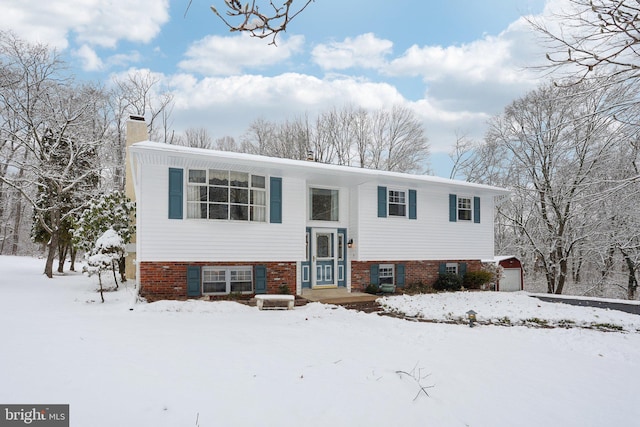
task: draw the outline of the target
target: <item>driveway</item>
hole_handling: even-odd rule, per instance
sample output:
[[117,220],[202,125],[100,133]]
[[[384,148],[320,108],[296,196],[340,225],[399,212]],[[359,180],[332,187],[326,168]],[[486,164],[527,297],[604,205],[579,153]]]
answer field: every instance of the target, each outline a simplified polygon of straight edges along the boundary
[[640,315],[640,304],[635,304],[620,302],[613,302],[597,300],[577,299],[562,297],[563,298],[543,295],[530,295],[532,296],[546,302],[562,303],[579,306],[595,307],[616,310],[634,314]]

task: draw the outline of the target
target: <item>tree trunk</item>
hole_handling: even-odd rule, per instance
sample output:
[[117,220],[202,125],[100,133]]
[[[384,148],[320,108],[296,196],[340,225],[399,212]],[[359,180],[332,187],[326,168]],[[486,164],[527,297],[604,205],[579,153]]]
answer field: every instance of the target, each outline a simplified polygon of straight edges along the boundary
[[20,235],[20,229],[22,216],[24,209],[22,205],[22,197],[19,193],[17,199],[15,206],[14,217],[14,230],[13,237],[11,254],[16,255],[18,254]]
[[112,259],[111,264],[111,268],[113,275],[114,280],[116,288],[116,290],[119,288],[118,283],[117,277],[116,273],[115,260]]
[[58,246],[59,232],[56,228],[51,235],[50,239],[47,245],[48,253],[45,268],[44,274],[49,278],[53,278],[53,264]]
[[51,234],[50,239],[47,245],[48,250],[48,254],[46,262],[44,274],[49,278],[53,278],[53,264],[58,246],[59,242],[60,224],[60,213],[59,209],[53,209],[50,214],[51,216],[51,227],[52,231]]
[[57,270],[60,274],[64,272],[64,262],[65,262],[68,250],[68,245],[64,244],[59,244],[58,251],[58,266]]
[[127,279],[126,276],[126,257],[122,256],[118,261],[118,267],[121,279],[121,282],[125,283]]
[[636,294],[638,286],[638,282],[636,276],[636,270],[637,270],[635,262],[632,260],[628,254],[621,250],[628,268],[628,281],[627,296],[629,300],[636,300]]
[[72,245],[70,249],[70,271],[75,271],[75,262],[77,254],[77,249]]
[[101,300],[102,303],[104,303],[103,288],[102,282],[101,279],[101,273],[99,269],[98,273],[99,285]]

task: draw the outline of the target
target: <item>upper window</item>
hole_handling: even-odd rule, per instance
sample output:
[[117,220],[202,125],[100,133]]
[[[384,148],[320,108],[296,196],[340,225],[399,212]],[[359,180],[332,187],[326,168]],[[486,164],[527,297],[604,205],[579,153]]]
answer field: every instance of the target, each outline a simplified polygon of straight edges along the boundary
[[458,216],[458,220],[463,221],[472,221],[472,199],[469,197],[458,197],[457,208]]
[[187,218],[215,219],[220,220],[266,221],[266,181],[264,176],[254,175],[248,173],[223,170],[193,170],[189,170],[187,196]]
[[388,190],[388,216],[399,216],[403,217],[406,216],[406,195],[405,191]]
[[339,221],[339,191],[333,189],[311,188],[310,191],[310,220],[331,221]]

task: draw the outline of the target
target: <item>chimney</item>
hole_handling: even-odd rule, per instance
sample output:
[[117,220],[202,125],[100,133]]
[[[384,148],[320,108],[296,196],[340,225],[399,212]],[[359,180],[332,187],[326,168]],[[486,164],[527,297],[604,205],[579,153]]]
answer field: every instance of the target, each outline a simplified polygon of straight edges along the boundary
[[[133,175],[129,151],[129,147],[135,143],[148,140],[147,126],[143,116],[135,115],[131,115],[126,124],[126,144],[125,167],[125,194],[131,201],[136,202],[136,199],[133,180]],[[125,270],[127,278],[136,279],[136,238],[135,234],[131,237],[131,241],[127,246],[127,256],[125,260]],[[130,220],[135,221],[135,217]]]

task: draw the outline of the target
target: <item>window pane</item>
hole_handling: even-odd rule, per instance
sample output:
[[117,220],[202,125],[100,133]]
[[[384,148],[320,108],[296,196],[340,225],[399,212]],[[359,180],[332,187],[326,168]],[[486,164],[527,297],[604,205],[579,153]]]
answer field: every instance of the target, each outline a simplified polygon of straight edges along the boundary
[[230,171],[230,185],[236,187],[248,187],[249,185],[249,175],[246,173]]
[[226,291],[226,282],[203,282],[203,293],[225,293]]
[[251,190],[251,199],[250,203],[253,205],[265,206],[266,204],[266,192],[261,190]]
[[205,186],[189,185],[187,188],[187,201],[207,201],[207,187]]
[[248,204],[248,190],[246,189],[232,188],[230,190],[230,203]]
[[229,181],[228,178],[229,172],[220,170],[209,170],[209,184],[212,185],[227,186]]
[[209,207],[209,219],[228,219],[228,205],[226,204],[210,204]]
[[338,221],[338,190],[323,189],[311,188],[311,220]]
[[261,222],[265,222],[266,220],[266,208],[264,207],[252,206],[250,208],[251,216],[251,220],[254,221]]
[[244,205],[230,205],[230,212],[231,218],[229,219],[236,220],[248,220],[248,206]]
[[252,282],[250,281],[243,281],[239,282],[231,282],[231,292],[252,292]]
[[318,258],[327,258],[331,256],[331,240],[329,234],[318,234],[316,238],[316,250]]
[[389,204],[389,215],[392,216],[406,216],[406,205],[396,204]]
[[193,218],[198,219],[207,218],[207,203],[187,203],[187,218]]
[[189,170],[189,183],[206,183],[206,171],[204,170]]
[[226,187],[215,187],[211,186],[210,188],[209,186],[209,201],[214,202],[228,202],[228,188]]
[[252,175],[251,180],[251,186],[255,188],[265,188],[265,177],[263,176]]

